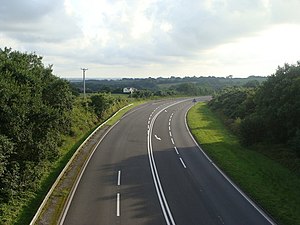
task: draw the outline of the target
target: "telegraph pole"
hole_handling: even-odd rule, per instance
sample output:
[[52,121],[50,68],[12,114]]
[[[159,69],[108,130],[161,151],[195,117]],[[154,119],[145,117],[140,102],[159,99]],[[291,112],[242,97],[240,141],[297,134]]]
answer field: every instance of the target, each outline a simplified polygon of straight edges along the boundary
[[86,99],[85,85],[85,71],[89,69],[87,68],[81,68],[81,69],[83,72],[83,87],[84,99]]

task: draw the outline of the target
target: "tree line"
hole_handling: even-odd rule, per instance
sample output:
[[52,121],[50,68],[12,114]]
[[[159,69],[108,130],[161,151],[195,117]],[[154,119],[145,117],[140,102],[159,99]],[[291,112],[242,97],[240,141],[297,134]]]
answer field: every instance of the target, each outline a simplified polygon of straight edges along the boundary
[[287,64],[278,68],[275,73],[268,77],[267,80],[257,87],[237,87],[227,88],[214,95],[212,101],[209,102],[209,106],[214,110],[218,111],[223,117],[227,125],[240,135],[241,142],[247,145],[251,145],[264,142],[269,143],[282,144],[287,146],[291,149],[300,157],[300,62],[294,65]]
[[[112,80],[106,80],[108,79],[100,80],[86,80],[86,91],[89,93],[96,93],[100,92],[109,93],[122,93],[124,87],[132,87],[140,91],[142,95],[148,95],[149,91],[153,95],[157,96],[180,95],[203,95],[212,94],[217,91],[229,86],[241,86],[243,85],[256,86],[267,79],[265,77],[251,76],[247,78],[232,78],[232,76],[225,77],[216,77],[212,76],[206,77],[183,77],[185,78],[171,76],[170,78],[161,78],[163,77],[155,78],[127,78]],[[82,92],[82,81],[74,80],[70,80],[73,89],[79,91],[77,92]]]

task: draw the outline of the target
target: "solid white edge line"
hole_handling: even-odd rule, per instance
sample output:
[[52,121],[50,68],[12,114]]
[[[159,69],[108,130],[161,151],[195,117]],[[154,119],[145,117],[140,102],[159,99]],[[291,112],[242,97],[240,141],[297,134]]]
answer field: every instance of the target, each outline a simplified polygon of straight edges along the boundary
[[182,158],[181,157],[179,158],[182,164],[185,169],[187,168]]
[[119,170],[118,173],[117,186],[120,186],[121,184],[121,170]]
[[89,162],[97,148],[100,144],[102,141],[106,136],[120,121],[117,121],[114,125],[109,128],[109,129],[102,137],[92,151],[90,155],[86,161],[81,171],[79,176],[76,180],[76,182],[70,193],[68,198],[66,208],[65,206],[64,211],[61,218],[59,220],[59,225],[61,225],[63,224],[68,211],[74,196],[80,181],[87,166]]
[[55,188],[58,184],[60,180],[65,173],[67,169],[70,165],[79,151],[92,136],[103,126],[114,117],[121,111],[124,109],[133,105],[133,103],[130,104],[124,107],[119,110],[103,123],[98,126],[85,140],[77,149],[69,161],[63,169],[53,184],[38,209],[31,221],[29,225],[34,225],[36,221],[40,215],[42,211],[42,210],[46,204],[46,203],[50,197],[53,192]]
[[273,225],[277,225],[276,224],[266,213],[249,198],[234,182],[225,174],[224,173],[209,157],[200,146],[193,136],[191,132],[188,127],[187,120],[187,115],[188,111],[195,105],[191,105],[188,109],[185,114],[185,125],[188,132],[194,142],[198,148],[212,165],[216,168],[225,179],[241,194],[256,210],[271,224]]
[[[175,225],[175,221],[174,220],[166,199],[164,193],[159,177],[157,170],[156,165],[153,154],[152,143],[152,131],[154,124],[155,121],[159,114],[165,109],[189,100],[190,99],[186,99],[181,101],[172,104],[162,109],[152,118],[148,135],[147,141],[148,141],[147,145],[148,149],[148,156],[153,180],[162,210],[167,224],[168,225],[170,224],[170,222],[174,225]],[[168,220],[170,219],[171,221]]]
[[116,214],[118,218],[120,215],[120,193],[117,193],[117,205]]
[[171,225],[170,224],[166,210],[164,205],[163,202],[159,187],[158,188],[158,183],[155,172],[154,173],[154,168],[151,155],[150,148],[151,136],[152,135],[148,134],[148,139],[147,137],[148,143],[148,155],[150,167],[153,180],[156,190],[162,211],[167,224],[167,225]]
[[[153,179],[153,180],[162,210],[167,224],[168,225],[170,224],[170,222],[174,225],[175,225],[175,221],[174,220],[166,199],[164,193],[159,177],[157,170],[156,165],[153,154],[152,143],[152,131],[154,124],[155,121],[159,114],[165,109],[189,100],[184,100],[182,101],[176,102],[162,109],[152,118],[148,135],[147,141],[148,141],[147,145],[148,149],[148,155],[150,166],[151,171]],[[168,220],[170,219],[171,221]]]

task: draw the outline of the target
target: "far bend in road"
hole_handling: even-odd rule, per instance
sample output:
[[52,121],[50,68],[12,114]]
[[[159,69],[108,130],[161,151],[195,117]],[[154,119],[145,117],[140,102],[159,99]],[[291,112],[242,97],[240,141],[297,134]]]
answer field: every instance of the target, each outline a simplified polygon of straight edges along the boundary
[[[95,224],[150,225],[172,224],[183,225],[213,225],[218,224],[241,225],[269,225],[275,223],[251,204],[214,166],[198,148],[189,134],[185,122],[185,114],[193,103],[191,99],[184,101],[178,100],[149,103],[127,114],[108,134],[99,145],[89,163],[82,177],[66,215],[63,225],[87,224],[91,225]],[[203,96],[200,101],[208,99]]]

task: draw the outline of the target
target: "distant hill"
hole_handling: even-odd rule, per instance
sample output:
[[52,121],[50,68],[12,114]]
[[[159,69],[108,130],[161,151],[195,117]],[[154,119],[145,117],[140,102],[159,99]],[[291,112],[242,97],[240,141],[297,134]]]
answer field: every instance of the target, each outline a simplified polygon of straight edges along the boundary
[[[90,93],[101,92],[122,93],[123,88],[128,87],[132,87],[141,90],[159,91],[164,90],[177,90],[183,84],[189,84],[197,88],[201,88],[207,90],[204,92],[213,92],[221,89],[225,87],[236,86],[241,86],[246,85],[255,86],[260,84],[265,81],[266,81],[267,77],[254,76],[250,76],[247,78],[232,78],[231,76],[225,77],[216,77],[212,76],[206,77],[195,77],[197,76],[189,77],[183,77],[185,78],[171,76],[170,78],[161,78],[163,77],[155,78],[125,78],[113,80],[109,79],[100,80],[98,79],[90,79],[86,80],[86,92]],[[80,92],[83,92],[83,81],[78,79],[71,79],[70,81],[72,86]]]

